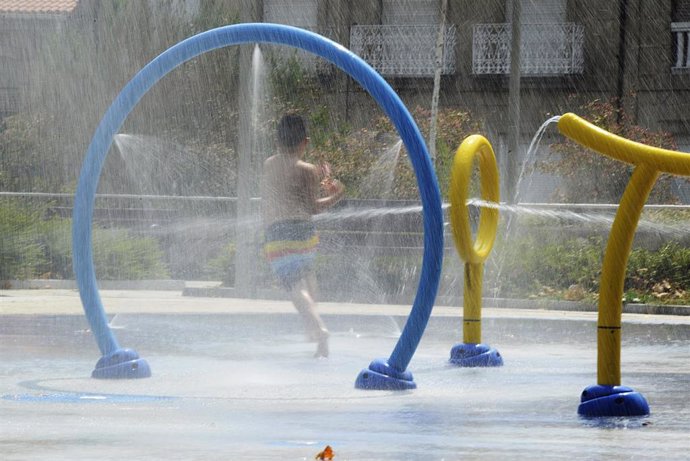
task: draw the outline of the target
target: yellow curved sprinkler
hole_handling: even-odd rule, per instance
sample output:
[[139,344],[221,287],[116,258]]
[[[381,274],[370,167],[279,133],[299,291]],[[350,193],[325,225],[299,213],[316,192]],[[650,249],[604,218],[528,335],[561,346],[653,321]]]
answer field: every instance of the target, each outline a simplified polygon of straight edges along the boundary
[[450,188],[450,219],[456,248],[464,264],[463,324],[463,342],[452,347],[450,354],[450,362],[459,366],[472,367],[501,366],[504,362],[497,350],[481,343],[481,306],[483,273],[484,263],[493,246],[497,229],[498,209],[485,206],[481,208],[479,226],[477,232],[477,240],[473,244],[467,201],[475,157],[477,157],[481,178],[481,195],[483,200],[494,203],[499,203],[499,190],[498,171],[494,152],[488,140],[481,135],[472,135],[465,139],[456,152],[451,173]]
[[561,133],[580,144],[603,154],[635,166],[632,175],[623,195],[610,232],[603,263],[598,311],[598,365],[597,372],[598,384],[588,387],[583,391],[578,413],[584,416],[636,416],[649,414],[649,407],[644,397],[630,388],[620,385],[621,323],[625,271],[635,232],[644,204],[660,172],[690,176],[690,155],[640,144],[612,134],[593,125],[572,113],[567,113],[558,120],[558,127]]

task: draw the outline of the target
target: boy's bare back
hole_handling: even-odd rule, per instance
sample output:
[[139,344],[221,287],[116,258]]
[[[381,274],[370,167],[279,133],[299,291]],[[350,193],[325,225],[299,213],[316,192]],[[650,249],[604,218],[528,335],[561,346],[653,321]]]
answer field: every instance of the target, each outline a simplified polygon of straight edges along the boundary
[[277,222],[292,220],[309,220],[313,214],[318,212],[317,205],[319,193],[319,176],[316,166],[289,155],[277,154],[267,159],[264,164],[262,190],[264,226]]

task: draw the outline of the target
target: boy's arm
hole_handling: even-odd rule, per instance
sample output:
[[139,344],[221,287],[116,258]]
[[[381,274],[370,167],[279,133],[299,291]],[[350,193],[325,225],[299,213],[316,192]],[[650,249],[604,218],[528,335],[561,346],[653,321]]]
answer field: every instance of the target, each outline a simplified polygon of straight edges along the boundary
[[322,197],[317,200],[317,213],[325,210],[331,207],[336,204],[342,199],[344,195],[345,189],[344,185],[339,181],[335,179],[329,179],[328,183],[328,187],[329,195]]
[[334,179],[330,179],[330,193],[324,197],[320,197],[321,190],[320,177],[316,166],[310,164],[304,169],[307,177],[306,183],[307,199],[311,205],[312,214],[318,214],[333,206],[341,200],[344,194],[344,186],[338,181]]

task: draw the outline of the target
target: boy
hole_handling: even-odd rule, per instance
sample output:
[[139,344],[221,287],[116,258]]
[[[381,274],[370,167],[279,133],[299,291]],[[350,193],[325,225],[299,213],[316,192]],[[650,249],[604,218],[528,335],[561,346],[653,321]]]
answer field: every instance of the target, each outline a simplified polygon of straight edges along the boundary
[[[338,181],[328,177],[320,181],[319,169],[315,165],[302,161],[309,140],[303,118],[297,115],[287,114],[280,120],[277,130],[279,153],[268,158],[264,163],[262,181],[262,216],[265,233],[264,252],[273,272],[291,294],[291,300],[304,321],[308,339],[318,342],[315,357],[328,357],[328,330],[318,314],[316,302],[317,285],[313,265],[319,240],[311,217],[334,205],[344,196],[344,186]],[[327,194],[321,197],[322,190]]]

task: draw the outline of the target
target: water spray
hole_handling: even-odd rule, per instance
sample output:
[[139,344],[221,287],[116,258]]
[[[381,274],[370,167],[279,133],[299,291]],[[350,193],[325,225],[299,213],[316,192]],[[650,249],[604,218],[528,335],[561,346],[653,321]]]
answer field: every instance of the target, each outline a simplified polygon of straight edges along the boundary
[[357,378],[355,387],[367,389],[410,389],[416,387],[410,372],[406,370],[429,320],[439,285],[443,253],[443,219],[440,190],[424,140],[413,118],[395,91],[370,65],[341,45],[315,33],[291,26],[264,23],[223,26],[195,35],[169,48],[142,68],[118,95],[101,120],[90,143],[80,175],[74,201],[73,220],[73,265],[82,303],[86,316],[103,356],[98,362],[91,376],[99,378],[141,378],[150,376],[150,365],[133,350],[121,348],[108,324],[98,289],[92,255],[92,221],[96,191],[105,159],[115,136],[129,114],[150,88],[176,67],[206,52],[233,45],[265,43],[291,46],[319,56],[329,61],[354,79],[376,100],[395,126],[406,148],[417,179],[424,216],[424,251],[420,280],[411,311],[400,338],[389,358],[375,360]]

